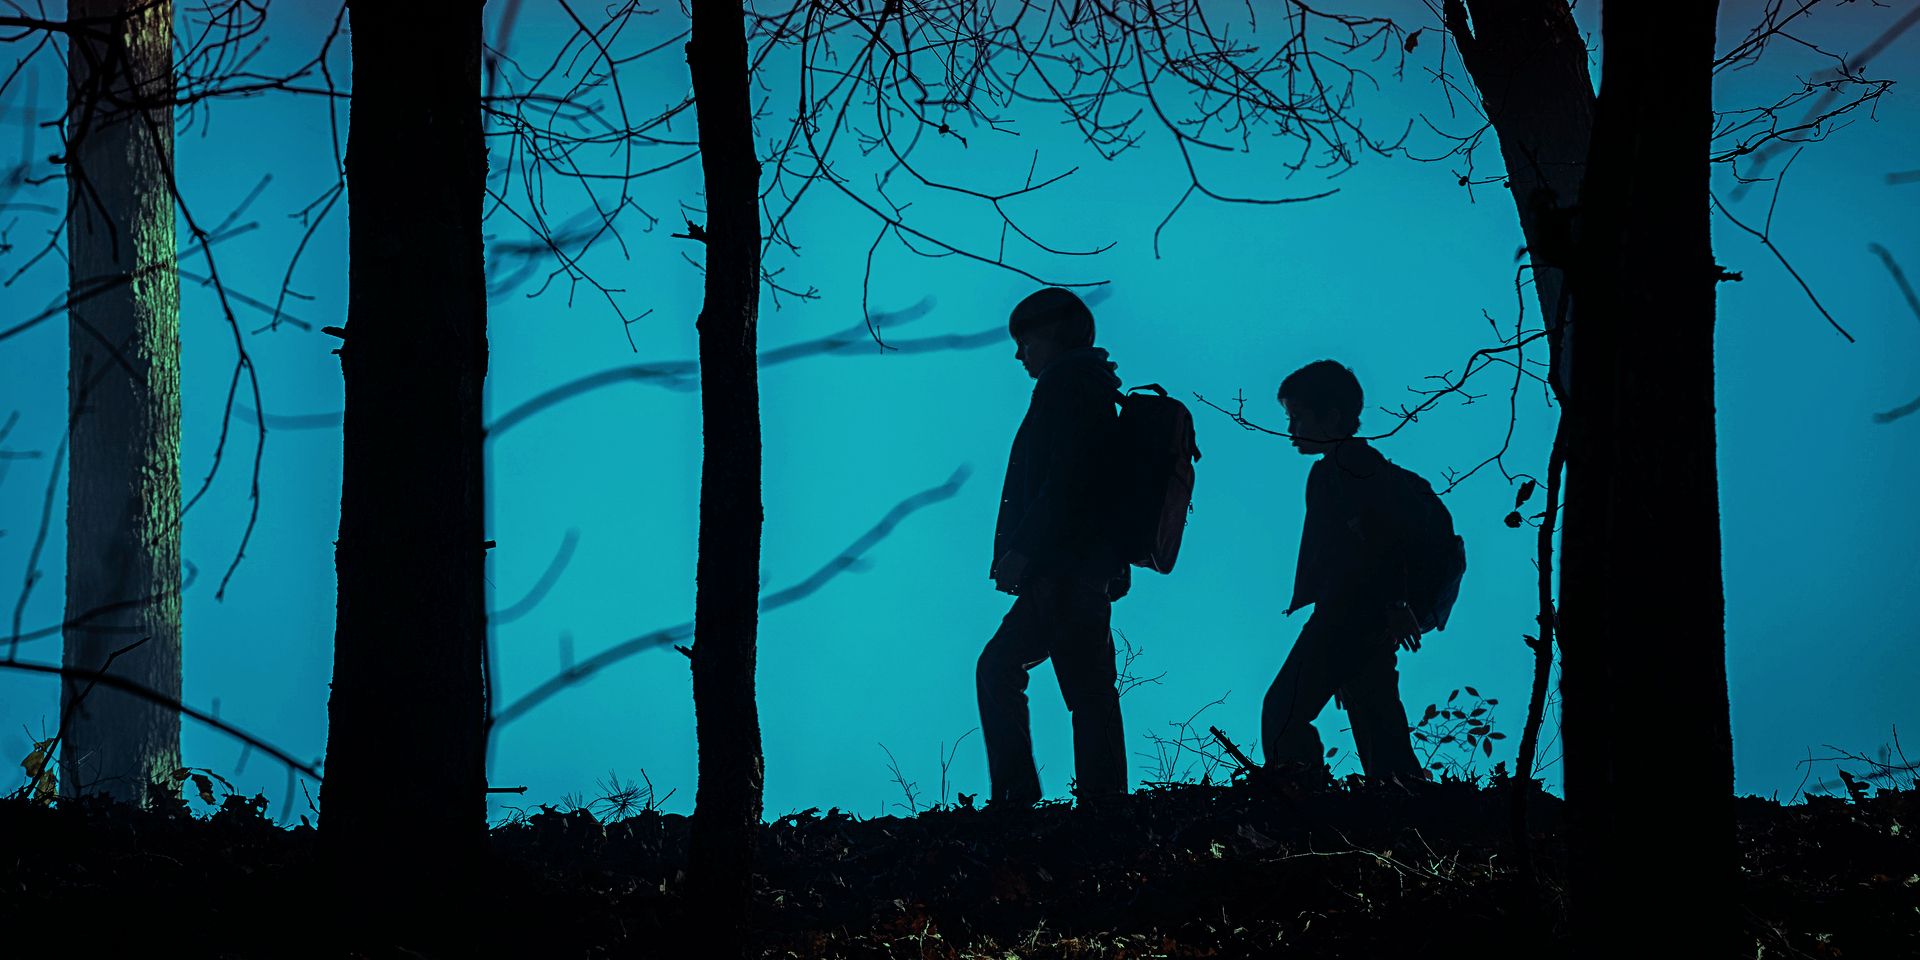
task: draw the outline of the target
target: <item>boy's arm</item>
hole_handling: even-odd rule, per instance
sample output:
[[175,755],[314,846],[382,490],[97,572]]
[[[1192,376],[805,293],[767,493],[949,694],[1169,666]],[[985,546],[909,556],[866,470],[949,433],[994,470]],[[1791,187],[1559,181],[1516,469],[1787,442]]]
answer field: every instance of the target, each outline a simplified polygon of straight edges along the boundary
[[1325,584],[1320,582],[1321,571],[1315,566],[1325,562],[1328,545],[1319,527],[1322,517],[1328,509],[1324,460],[1315,460],[1311,466],[1304,488],[1304,516],[1296,563],[1293,599],[1282,615],[1288,615],[1306,606],[1318,606]]
[[1415,521],[1409,514],[1409,493],[1397,468],[1390,465],[1357,491],[1352,510],[1367,535],[1360,544],[1359,570],[1364,603],[1386,606],[1386,639],[1389,644],[1413,652],[1420,650],[1421,631],[1418,618],[1409,606],[1407,557],[1412,543],[1410,532]]
[[1115,415],[1112,402],[1099,393],[1077,384],[1035,394],[1036,412],[1047,428],[1041,433],[1049,447],[1044,453],[1047,465],[1041,487],[1018,526],[1009,537],[1008,555],[1026,559],[1027,565],[1050,558],[1067,539],[1078,534],[1095,501],[1094,495],[1100,488],[1100,473],[1106,468]]

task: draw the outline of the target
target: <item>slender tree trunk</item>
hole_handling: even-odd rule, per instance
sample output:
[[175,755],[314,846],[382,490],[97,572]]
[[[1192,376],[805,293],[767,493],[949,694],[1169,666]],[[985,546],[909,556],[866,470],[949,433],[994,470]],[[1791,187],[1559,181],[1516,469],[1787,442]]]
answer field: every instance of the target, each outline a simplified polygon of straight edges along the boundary
[[[1571,216],[1586,169],[1595,104],[1586,48],[1566,0],[1445,0],[1444,18],[1500,144],[1510,190],[1530,256],[1536,296],[1548,332],[1550,387],[1564,414],[1570,399],[1571,302],[1564,272],[1572,251]],[[1535,674],[1517,758],[1510,813],[1513,840],[1520,869],[1531,879],[1534,866],[1527,819],[1528,798],[1533,792],[1533,770],[1550,681],[1557,613],[1554,592],[1554,551],[1564,447],[1564,425],[1556,426],[1546,478],[1546,508],[1538,538],[1538,592],[1537,635],[1529,640]]]
[[1511,837],[1520,873],[1537,894],[1537,872],[1528,819],[1529,806],[1536,791],[1534,773],[1548,695],[1550,691],[1553,654],[1558,617],[1555,595],[1555,536],[1561,521],[1560,507],[1568,423],[1563,414],[1551,441],[1545,485],[1545,504],[1536,538],[1537,590],[1537,635],[1525,638],[1533,655],[1533,674],[1526,716],[1517,753],[1509,809]]
[[482,3],[476,0],[357,0],[352,5],[353,98],[346,163],[350,225],[349,319],[340,352],[345,388],[336,646],[321,826],[326,851],[346,883],[399,914],[415,906],[411,898],[444,895],[437,880],[459,881],[484,845],[484,555],[481,403],[487,353],[481,214],[486,166],[479,102]]
[[762,812],[763,764],[755,691],[758,580],[763,509],[760,490],[761,448],[756,359],[757,299],[760,276],[759,166],[754,146],[743,4],[738,0],[693,0],[691,40],[686,48],[695,98],[707,201],[705,299],[698,323],[704,445],[692,671],[699,755],[697,797],[691,837],[689,885],[698,910],[708,921],[706,935],[720,938],[714,953],[739,954],[745,944],[754,841]]
[[1733,948],[1733,916],[1726,900],[1736,881],[1731,757],[1716,463],[1713,351],[1717,272],[1711,248],[1708,190],[1716,0],[1686,0],[1657,4],[1613,1],[1603,7],[1603,79],[1577,228],[1574,381],[1579,384],[1568,463],[1561,634],[1574,941],[1585,956],[1728,956]]
[[[114,662],[111,672],[176,700],[181,694],[179,298],[172,185],[172,3],[166,0],[71,0],[69,19],[99,21],[72,34],[69,51],[68,202],[67,242],[70,271],[70,420],[66,618],[69,623],[106,607],[120,608],[64,630],[64,663],[70,667],[99,671],[115,650],[146,637],[144,644]],[[62,682],[64,737],[60,777],[63,796],[99,792],[134,802],[180,766],[178,714],[123,692],[98,687],[82,698],[83,682]]]
[[1570,338],[1564,288],[1564,262],[1570,254],[1569,212],[1577,198],[1585,170],[1595,106],[1586,45],[1564,0],[1445,0],[1444,18],[1500,143],[1509,187],[1531,257],[1536,292],[1547,329],[1559,332],[1549,340],[1553,389],[1564,404],[1568,369],[1565,349]]

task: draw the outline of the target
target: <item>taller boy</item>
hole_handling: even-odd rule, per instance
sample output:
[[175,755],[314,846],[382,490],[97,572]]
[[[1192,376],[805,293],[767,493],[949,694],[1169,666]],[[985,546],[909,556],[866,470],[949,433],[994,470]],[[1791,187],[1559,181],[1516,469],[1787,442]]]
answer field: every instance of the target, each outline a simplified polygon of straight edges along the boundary
[[1115,541],[1110,516],[1119,380],[1105,350],[1094,347],[1094,319],[1085,304],[1070,291],[1049,287],[1024,299],[1012,312],[1008,329],[1017,346],[1015,357],[1037,383],[1011,449],[996,528],[991,576],[997,588],[1018,598],[978,660],[976,682],[994,805],[1028,806],[1042,797],[1031,741],[1026,689],[1029,670],[1050,657],[1072,719],[1077,794],[1083,799],[1126,792],[1126,763],[1109,605],[1129,589],[1129,569]]

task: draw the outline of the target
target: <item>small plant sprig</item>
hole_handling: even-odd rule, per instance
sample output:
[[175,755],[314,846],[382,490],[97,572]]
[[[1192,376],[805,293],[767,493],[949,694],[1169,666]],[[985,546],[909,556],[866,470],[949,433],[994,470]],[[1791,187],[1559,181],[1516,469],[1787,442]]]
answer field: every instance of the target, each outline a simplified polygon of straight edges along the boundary
[[[194,813],[191,800],[196,799],[210,810],[204,812],[209,816],[226,812],[236,812],[263,819],[269,802],[262,793],[249,798],[239,793],[231,782],[211,769],[202,767],[179,767],[164,779],[155,782],[148,792],[147,805],[159,809],[170,809],[177,814],[188,815]],[[191,794],[181,793],[186,785],[193,787]]]
[[[1495,713],[1499,699],[1483,697],[1472,685],[1452,690],[1444,702],[1427,704],[1420,720],[1409,729],[1425,767],[1443,778],[1471,781],[1478,779],[1478,762],[1493,755],[1495,741],[1505,739],[1506,735],[1494,729]],[[1463,704],[1459,701],[1463,692],[1472,700]]]
[[1184,784],[1211,785],[1215,783],[1229,783],[1243,772],[1238,764],[1228,756],[1210,731],[1212,725],[1201,722],[1201,716],[1214,707],[1224,705],[1228,695],[1224,695],[1202,706],[1184,720],[1167,721],[1173,732],[1167,735],[1151,732],[1145,734],[1154,747],[1154,752],[1139,754],[1147,763],[1142,786],[1163,787]]
[[675,791],[670,788],[665,795],[657,795],[655,787],[643,768],[637,780],[622,781],[616,772],[610,770],[607,779],[599,782],[600,796],[584,806],[602,823],[610,823],[639,814],[658,812],[660,804],[672,796]]
[[57,797],[57,776],[53,752],[58,742],[58,737],[50,736],[32,740],[32,749],[20,764],[26,776],[26,783],[17,795],[26,797],[32,803],[50,805]]
[[917,816],[923,809],[927,811],[951,810],[956,808],[973,809],[976,794],[957,793],[957,799],[949,799],[956,796],[951,771],[962,743],[980,728],[974,727],[963,733],[949,745],[945,740],[938,745],[938,759],[940,776],[938,800],[924,797],[916,781],[908,780],[895,755],[884,743],[878,745],[887,758],[886,766],[891,780],[901,790],[904,801],[893,802],[891,806],[904,810],[908,816]]

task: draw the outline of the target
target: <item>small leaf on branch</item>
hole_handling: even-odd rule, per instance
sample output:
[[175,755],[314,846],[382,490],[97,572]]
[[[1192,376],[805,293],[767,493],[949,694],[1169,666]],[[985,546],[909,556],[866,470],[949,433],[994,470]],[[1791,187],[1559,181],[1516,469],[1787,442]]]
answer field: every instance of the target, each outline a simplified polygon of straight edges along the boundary
[[1515,504],[1516,509],[1526,503],[1534,493],[1536,489],[1536,481],[1529,479],[1522,483],[1517,494]]
[[1406,52],[1413,52],[1417,47],[1420,37],[1422,29],[1416,29],[1407,35],[1402,49]]
[[1506,526],[1512,529],[1518,529],[1524,522],[1522,515],[1516,510],[1511,512],[1503,519]]

